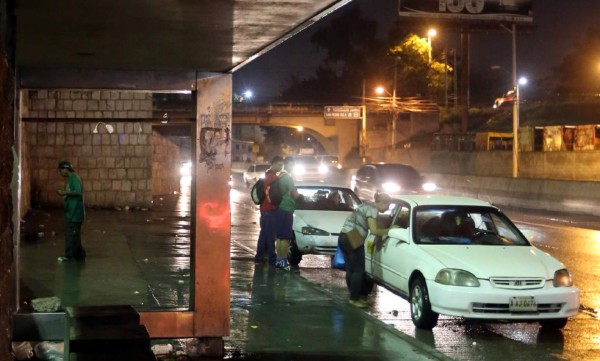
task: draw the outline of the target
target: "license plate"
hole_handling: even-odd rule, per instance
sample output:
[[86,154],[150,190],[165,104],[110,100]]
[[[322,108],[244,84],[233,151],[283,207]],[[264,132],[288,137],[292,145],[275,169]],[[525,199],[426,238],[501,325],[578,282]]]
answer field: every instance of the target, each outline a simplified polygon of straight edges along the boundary
[[509,311],[513,312],[532,311],[537,311],[537,303],[534,297],[530,296],[531,297],[511,297],[509,301]]

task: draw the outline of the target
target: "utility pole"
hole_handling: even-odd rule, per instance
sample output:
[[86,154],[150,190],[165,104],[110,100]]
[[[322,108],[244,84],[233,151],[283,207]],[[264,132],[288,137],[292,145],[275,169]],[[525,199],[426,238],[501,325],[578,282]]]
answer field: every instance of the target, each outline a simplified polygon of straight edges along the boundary
[[392,144],[392,149],[393,151],[396,147],[396,122],[398,113],[397,110],[396,96],[397,78],[397,57],[395,57],[394,60],[394,81],[392,95],[392,136],[391,140]]
[[366,122],[366,79],[363,79],[362,94],[362,114],[361,143],[361,155],[363,163],[365,163],[366,159],[366,145],[367,141]]

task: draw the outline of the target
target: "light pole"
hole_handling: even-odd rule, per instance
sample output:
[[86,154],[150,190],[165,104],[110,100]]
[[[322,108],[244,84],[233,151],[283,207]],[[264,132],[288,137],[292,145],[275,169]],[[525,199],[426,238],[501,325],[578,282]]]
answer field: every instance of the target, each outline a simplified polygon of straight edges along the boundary
[[434,37],[437,35],[437,31],[435,29],[431,28],[432,29],[429,29],[427,33],[428,49],[428,63],[431,63],[432,59],[432,37]]
[[298,152],[298,154],[301,154],[302,152],[304,142],[304,138],[303,131],[304,130],[303,126],[299,125],[301,126],[297,126],[296,129],[301,138],[300,141]]
[[[396,142],[395,138],[396,134],[396,120],[397,116],[396,105],[396,92],[395,85],[391,95],[392,105],[392,128],[391,141],[392,149],[395,149],[395,144]],[[382,86],[378,86],[375,90],[377,94],[382,95],[385,93],[390,94]],[[395,80],[396,78],[396,73],[395,75]]]
[[521,99],[520,90],[520,86],[527,84],[527,78],[522,77],[517,81],[515,81],[513,108],[513,178],[518,177],[518,154],[519,150],[518,133],[519,126],[520,120],[520,105]]
[[366,161],[367,134],[366,129],[366,81],[367,80],[363,79],[362,90],[362,117],[361,138],[362,142],[361,143],[361,152],[362,162],[365,163]]

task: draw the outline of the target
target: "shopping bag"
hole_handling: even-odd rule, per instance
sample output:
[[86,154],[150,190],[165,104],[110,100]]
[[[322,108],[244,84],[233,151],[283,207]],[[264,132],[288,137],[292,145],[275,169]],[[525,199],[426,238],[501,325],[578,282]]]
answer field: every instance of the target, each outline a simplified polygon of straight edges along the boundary
[[339,245],[338,245],[334,256],[332,260],[332,268],[341,269],[341,270],[345,270],[345,262],[344,255]]
[[364,245],[364,238],[356,228],[353,228],[351,231],[346,233],[347,239],[348,237],[349,242],[353,249],[356,249]]

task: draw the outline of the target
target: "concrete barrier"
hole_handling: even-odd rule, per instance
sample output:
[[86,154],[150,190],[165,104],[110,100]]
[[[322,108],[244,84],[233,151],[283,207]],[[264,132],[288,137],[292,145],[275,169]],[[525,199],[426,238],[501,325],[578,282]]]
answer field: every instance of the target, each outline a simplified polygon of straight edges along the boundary
[[600,215],[600,182],[551,180],[497,177],[487,177],[441,174],[427,174],[427,177],[438,184],[441,193],[474,197],[499,205],[529,209],[534,209],[592,215]]
[[[428,179],[435,182],[439,188],[439,193],[472,197],[487,201],[493,204],[504,206],[537,210],[557,211],[576,214],[595,215],[600,215],[600,182],[584,181],[568,181],[524,178],[494,177],[431,173],[423,173]],[[343,169],[331,182],[346,186],[350,184],[351,176],[356,174],[356,169]],[[232,172],[242,172],[247,167],[247,163],[232,164]]]

